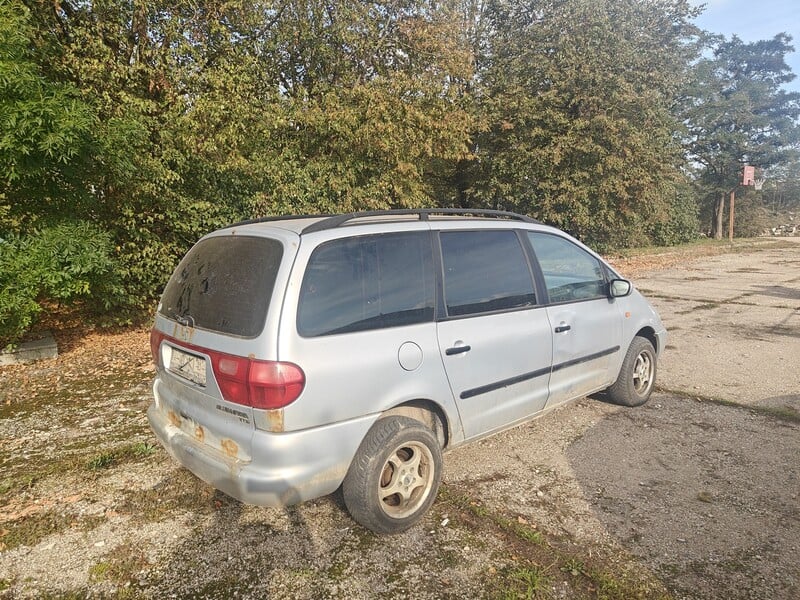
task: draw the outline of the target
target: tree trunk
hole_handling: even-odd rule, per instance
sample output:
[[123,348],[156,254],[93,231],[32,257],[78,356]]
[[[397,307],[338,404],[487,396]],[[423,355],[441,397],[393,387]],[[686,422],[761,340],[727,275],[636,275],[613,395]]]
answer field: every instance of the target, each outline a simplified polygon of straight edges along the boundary
[[715,239],[721,240],[723,235],[723,220],[725,204],[725,194],[721,194],[715,205],[712,226],[712,237]]

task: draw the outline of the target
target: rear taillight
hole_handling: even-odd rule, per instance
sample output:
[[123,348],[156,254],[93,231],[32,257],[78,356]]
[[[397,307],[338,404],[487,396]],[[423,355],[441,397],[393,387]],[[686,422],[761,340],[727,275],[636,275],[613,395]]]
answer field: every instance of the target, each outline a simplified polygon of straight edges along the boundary
[[210,358],[213,372],[223,398],[230,402],[259,409],[278,409],[286,407],[297,399],[303,391],[305,383],[305,375],[301,368],[293,363],[274,361],[267,361],[232,355],[207,349],[178,341],[154,330],[151,334],[151,348],[157,365],[161,341],[167,339],[170,343],[196,353],[206,355]]
[[305,375],[298,365],[286,362],[265,361],[236,356],[210,351],[205,351],[211,358],[213,370],[222,395],[228,401],[261,409],[278,409],[287,406],[299,397],[305,385]]
[[257,361],[251,360],[249,377],[250,397],[252,407],[270,409],[283,408],[298,398],[304,389],[305,381],[305,376],[300,367],[292,363],[282,362]]
[[160,347],[161,343],[166,336],[161,332],[154,328],[150,331],[150,345],[152,357],[154,363],[156,367],[160,366]]

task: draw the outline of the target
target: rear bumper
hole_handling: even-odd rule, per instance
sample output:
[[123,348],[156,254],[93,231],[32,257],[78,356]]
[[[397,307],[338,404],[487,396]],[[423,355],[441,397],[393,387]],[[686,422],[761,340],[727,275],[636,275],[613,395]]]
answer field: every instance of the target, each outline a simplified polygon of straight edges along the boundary
[[378,416],[373,416],[295,432],[273,433],[256,430],[253,435],[252,459],[247,462],[230,457],[198,441],[171,423],[162,409],[152,402],[147,412],[149,423],[158,440],[175,460],[205,482],[242,502],[265,506],[282,507],[329,494],[339,487],[362,440]]

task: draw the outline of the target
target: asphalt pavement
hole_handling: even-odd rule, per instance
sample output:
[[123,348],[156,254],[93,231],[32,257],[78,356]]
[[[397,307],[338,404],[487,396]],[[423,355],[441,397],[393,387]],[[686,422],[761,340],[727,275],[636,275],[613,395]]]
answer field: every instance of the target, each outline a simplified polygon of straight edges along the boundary
[[720,255],[636,278],[635,283],[659,310],[669,332],[668,345],[660,364],[659,385],[665,389],[748,404],[788,402],[800,409],[800,259],[800,238],[787,238],[783,247]]

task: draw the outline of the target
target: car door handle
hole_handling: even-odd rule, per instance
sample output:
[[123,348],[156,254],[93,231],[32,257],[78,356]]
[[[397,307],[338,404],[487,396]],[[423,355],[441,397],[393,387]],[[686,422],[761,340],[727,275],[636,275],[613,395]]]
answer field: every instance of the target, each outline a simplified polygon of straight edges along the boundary
[[555,333],[560,333],[568,331],[571,329],[571,325],[561,324],[555,328]]
[[471,350],[471,345],[463,345],[461,346],[457,346],[445,349],[445,355],[450,356],[455,355],[467,352]]

